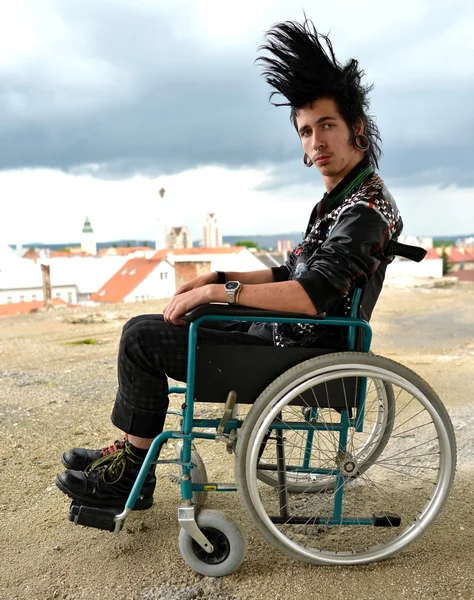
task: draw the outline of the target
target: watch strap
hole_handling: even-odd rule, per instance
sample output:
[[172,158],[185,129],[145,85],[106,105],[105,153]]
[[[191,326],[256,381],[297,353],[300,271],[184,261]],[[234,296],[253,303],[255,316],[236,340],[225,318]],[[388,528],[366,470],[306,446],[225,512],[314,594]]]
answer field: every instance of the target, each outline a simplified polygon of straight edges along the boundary
[[226,282],[226,276],[225,272],[220,271],[216,271],[218,279],[217,278],[217,283],[220,284],[225,284]]

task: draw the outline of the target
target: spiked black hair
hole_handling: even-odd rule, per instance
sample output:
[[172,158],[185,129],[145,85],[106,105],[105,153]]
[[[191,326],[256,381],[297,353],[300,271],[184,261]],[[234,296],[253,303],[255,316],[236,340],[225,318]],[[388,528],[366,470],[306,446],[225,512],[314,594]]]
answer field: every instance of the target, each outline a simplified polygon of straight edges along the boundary
[[[266,34],[267,43],[258,49],[268,52],[273,56],[259,56],[256,61],[264,64],[263,76],[274,90],[270,95],[270,100],[274,106],[291,106],[290,119],[297,130],[296,118],[299,109],[309,105],[321,98],[332,98],[336,103],[340,113],[351,131],[351,142],[354,143],[356,126],[362,121],[365,134],[369,140],[370,144],[367,154],[374,167],[378,167],[378,160],[381,154],[381,139],[379,130],[373,118],[368,114],[369,106],[368,94],[373,89],[373,85],[364,85],[360,82],[364,74],[357,60],[351,59],[343,66],[336,59],[329,37],[318,33],[312,21],[306,19],[302,24],[289,21],[275,25]],[[287,102],[272,102],[273,97],[279,94],[286,98]],[[321,42],[325,42],[326,50]]]

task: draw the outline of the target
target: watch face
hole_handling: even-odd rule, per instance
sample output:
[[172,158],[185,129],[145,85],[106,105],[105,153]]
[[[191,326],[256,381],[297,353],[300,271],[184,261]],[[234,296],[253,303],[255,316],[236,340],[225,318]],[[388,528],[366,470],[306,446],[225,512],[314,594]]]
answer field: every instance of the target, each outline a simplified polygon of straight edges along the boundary
[[225,288],[225,289],[229,291],[236,290],[239,286],[239,282],[235,281],[233,281],[226,283]]

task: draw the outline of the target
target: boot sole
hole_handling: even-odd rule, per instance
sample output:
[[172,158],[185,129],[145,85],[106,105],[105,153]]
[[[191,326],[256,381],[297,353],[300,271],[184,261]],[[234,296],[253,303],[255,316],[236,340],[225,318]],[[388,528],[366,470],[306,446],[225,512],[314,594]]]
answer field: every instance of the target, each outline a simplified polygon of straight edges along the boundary
[[[57,487],[70,498],[78,503],[95,508],[110,508],[123,510],[125,507],[126,500],[122,501],[122,502],[115,499],[100,501],[83,496],[69,490],[60,479],[57,475],[55,482]],[[137,511],[146,510],[152,507],[153,503],[153,497],[149,498],[138,498],[133,509]]]

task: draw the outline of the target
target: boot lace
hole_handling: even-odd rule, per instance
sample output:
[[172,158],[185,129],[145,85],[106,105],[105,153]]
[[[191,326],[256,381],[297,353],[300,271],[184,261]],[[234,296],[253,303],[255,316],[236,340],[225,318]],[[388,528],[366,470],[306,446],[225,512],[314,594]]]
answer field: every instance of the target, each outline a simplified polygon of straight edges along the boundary
[[136,465],[140,465],[144,462],[142,458],[133,453],[129,443],[124,443],[122,447],[110,454],[103,456],[96,460],[87,467],[85,471],[86,475],[93,472],[97,472],[100,478],[107,484],[115,484],[121,479],[128,463],[132,463]]
[[100,449],[101,455],[103,457],[113,453],[122,448],[123,448],[128,440],[128,435],[125,435],[125,439],[121,440],[116,440],[114,443],[104,447]]

